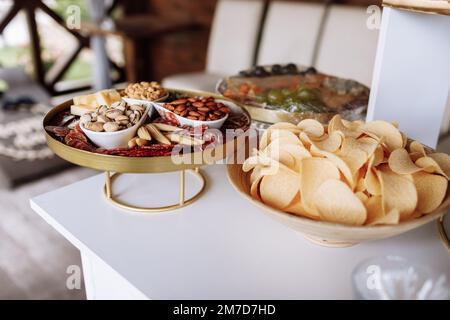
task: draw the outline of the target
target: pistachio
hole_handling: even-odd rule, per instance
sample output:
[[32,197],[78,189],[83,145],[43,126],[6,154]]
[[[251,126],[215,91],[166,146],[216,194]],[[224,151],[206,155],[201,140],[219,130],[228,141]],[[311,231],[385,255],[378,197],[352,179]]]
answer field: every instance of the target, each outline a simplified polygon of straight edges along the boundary
[[105,116],[111,119],[114,119],[123,114],[120,110],[116,109],[110,109],[106,112]]
[[99,115],[97,118],[97,122],[105,123],[109,121],[109,119],[104,115]]
[[103,129],[107,132],[114,132],[119,130],[120,129],[120,125],[118,123],[112,122],[107,122],[103,124]]
[[139,112],[144,113],[146,109],[144,106],[140,105],[131,105],[130,108],[132,111],[141,111]]
[[84,123],[84,127],[88,130],[97,132],[101,132],[104,131],[103,124],[98,122],[89,122],[85,124]]
[[80,122],[81,124],[85,124],[89,122],[91,122],[92,118],[90,114],[88,113],[85,114],[80,117]]
[[129,122],[129,118],[125,115],[121,115],[115,118],[115,122],[121,125],[127,125]]
[[108,107],[104,105],[103,105],[99,107],[98,112],[101,116],[102,115],[105,114],[108,109]]

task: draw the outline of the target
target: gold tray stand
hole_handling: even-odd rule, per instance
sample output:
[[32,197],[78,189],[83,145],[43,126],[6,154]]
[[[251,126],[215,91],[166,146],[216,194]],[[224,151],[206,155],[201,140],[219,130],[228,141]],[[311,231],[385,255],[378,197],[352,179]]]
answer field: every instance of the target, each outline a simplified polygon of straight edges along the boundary
[[[109,171],[105,171],[105,184],[103,189],[106,199],[114,205],[119,207],[123,209],[130,210],[138,212],[146,213],[151,212],[161,212],[178,209],[186,206],[196,201],[203,193],[205,189],[206,185],[206,181],[199,168],[196,168],[192,170],[180,170],[180,179],[179,202],[175,204],[165,206],[157,207],[140,207],[125,203],[120,201],[115,197],[112,189],[113,183],[116,178],[122,174],[120,173],[115,173],[111,174]],[[194,175],[200,180],[201,184],[200,190],[196,194],[186,200],[185,195],[185,172],[187,171],[191,172]]]

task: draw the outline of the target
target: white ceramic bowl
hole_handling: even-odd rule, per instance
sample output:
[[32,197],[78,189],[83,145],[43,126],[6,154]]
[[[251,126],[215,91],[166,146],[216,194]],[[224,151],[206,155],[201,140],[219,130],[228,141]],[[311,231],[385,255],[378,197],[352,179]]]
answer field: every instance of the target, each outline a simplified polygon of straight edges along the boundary
[[140,105],[146,107],[148,111],[148,116],[151,118],[154,112],[153,102],[152,101],[136,99],[129,98],[123,97],[122,100],[124,101],[129,105]]
[[[220,129],[228,117],[228,113],[220,119],[212,121],[207,121],[193,120],[180,116],[162,106],[166,103],[164,102],[153,102],[154,107],[161,117],[165,118],[169,118],[171,120],[175,120],[181,125],[185,125],[193,127],[203,125],[207,126],[210,128]],[[227,106],[232,110],[235,104],[227,100],[215,99],[216,102],[220,102]]]
[[124,148],[128,147],[128,141],[135,137],[138,129],[145,121],[149,112],[149,106],[144,105],[147,109],[138,123],[131,127],[123,130],[112,132],[97,132],[86,129],[84,125],[80,125],[82,130],[91,141],[99,147],[107,149],[120,148]]

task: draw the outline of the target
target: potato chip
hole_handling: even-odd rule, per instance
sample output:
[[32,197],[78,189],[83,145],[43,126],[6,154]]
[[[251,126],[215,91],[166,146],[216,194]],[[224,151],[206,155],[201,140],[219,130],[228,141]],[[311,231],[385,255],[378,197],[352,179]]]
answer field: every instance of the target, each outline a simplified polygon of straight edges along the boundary
[[271,131],[271,142],[277,139],[284,138],[293,139],[291,140],[295,141],[299,140],[299,137],[291,131],[279,129],[270,129]]
[[375,150],[373,154],[370,158],[368,164],[369,167],[375,167],[379,165],[384,162],[385,162],[385,159],[383,147],[380,144]]
[[367,217],[367,211],[364,205],[361,201],[343,181],[331,179],[322,183],[315,192],[312,199],[314,207],[318,210],[319,214],[323,220],[351,225],[363,225]]
[[431,158],[436,162],[444,173],[447,178],[449,178],[450,176],[450,157],[448,154],[442,153],[434,153],[427,155]]
[[284,211],[292,213],[301,216],[309,218],[315,220],[320,220],[320,216],[315,212],[311,210],[307,210],[301,202],[300,193],[297,193],[293,200],[289,205],[289,206],[284,209]]
[[418,201],[416,210],[423,213],[428,213],[434,210],[439,207],[443,200],[446,194],[448,181],[445,177],[424,172],[417,172],[412,175],[414,184],[416,188],[418,197]]
[[415,163],[418,159],[423,157],[425,156],[421,153],[417,152],[413,152],[409,153],[409,156],[411,160]]
[[278,129],[287,130],[292,132],[295,134],[299,134],[301,130],[297,125],[287,122],[279,122],[272,125],[271,125],[269,129]]
[[261,166],[255,166],[250,176],[250,183],[252,184],[261,177],[264,175],[262,175]]
[[412,174],[419,171],[421,171],[424,169],[415,165],[411,159],[406,149],[401,148],[393,151],[390,155],[388,160],[388,164],[391,170],[396,173],[401,174]]
[[335,154],[338,156],[347,164],[353,176],[368,160],[368,155],[362,148],[364,144],[355,139],[350,137],[345,139],[342,143],[342,148]]
[[310,136],[316,137],[320,137],[324,134],[325,130],[323,125],[318,121],[313,119],[306,119],[301,121],[300,121],[297,126],[300,130],[304,132]]
[[418,153],[422,155],[422,156],[426,156],[426,152],[423,145],[420,142],[416,141],[412,141],[409,145],[409,149],[410,153]]
[[339,179],[340,175],[339,171],[335,165],[330,161],[326,159],[322,158],[306,158],[302,160],[301,165],[300,178],[299,182],[300,186],[300,191],[302,204],[308,209],[313,209],[312,202],[312,198],[315,191],[324,181],[331,179]]
[[242,169],[244,172],[248,172],[254,168],[258,165],[264,166],[268,166],[273,165],[275,161],[267,156],[256,155],[251,157],[247,158],[243,164]]
[[379,178],[381,186],[381,191],[383,203],[383,208],[385,212],[389,212],[394,209],[398,209],[401,219],[408,218],[414,211],[417,205],[418,198],[416,189],[411,177],[406,177],[409,175],[400,175],[390,170],[388,166],[382,164],[382,168],[376,172]]
[[404,132],[400,131],[400,132],[402,136],[403,144],[402,143],[402,148],[406,148],[408,142],[408,138],[406,134]]
[[278,209],[282,209],[288,206],[299,191],[299,181],[300,179],[299,174],[294,171],[289,169],[282,165],[280,165],[276,174],[264,176],[260,184],[260,195],[263,202]]
[[380,196],[372,196],[364,203],[367,210],[367,218],[365,222],[365,224],[372,225],[377,223],[377,221],[381,220],[385,215],[382,204],[382,197]]
[[306,145],[313,145],[319,149],[329,152],[333,152],[337,151],[340,147],[342,143],[344,138],[344,134],[340,131],[336,131],[328,135],[329,134],[324,134],[322,139],[316,141],[310,138],[305,132],[301,132],[299,136],[301,141]]
[[261,154],[271,158],[283,164],[292,169],[295,167],[295,159],[291,154],[286,151],[282,150],[280,146],[279,139],[272,141],[261,153]]
[[345,137],[350,137],[357,138],[362,135],[363,132],[361,131],[360,127],[361,127],[360,123],[356,122],[351,123],[349,122],[345,122],[349,125],[347,126],[345,125],[340,115],[335,115],[330,121],[328,125],[328,134],[332,133],[336,131],[340,131],[344,133]]
[[424,156],[416,160],[415,164],[420,167],[425,171],[429,173],[436,173],[446,177],[449,180],[449,176],[444,172],[436,161],[432,158],[428,156]]
[[266,146],[270,143],[271,139],[271,133],[270,129],[266,129],[263,133],[259,140],[259,149],[261,150],[265,149]]
[[366,174],[364,178],[364,183],[366,187],[367,192],[375,196],[380,196],[382,193],[381,188],[381,184],[379,178],[377,174],[377,170],[374,168],[369,168],[366,172]]
[[367,153],[367,158],[370,158],[375,152],[380,145],[380,141],[377,140],[371,137],[365,136],[357,139],[351,138],[349,138],[355,140],[352,144],[357,148],[362,150]]
[[[355,176],[354,181],[356,181],[355,188],[354,192],[362,192],[366,191],[367,188],[364,181],[364,175],[358,174],[358,177],[356,177]],[[365,173],[364,171],[363,173]]]
[[259,191],[260,183],[262,180],[264,176],[262,175],[260,175],[251,185],[250,192],[251,196],[259,201],[262,201]]
[[363,204],[369,200],[369,197],[363,192],[359,191],[354,194],[360,199]]
[[399,130],[389,122],[381,121],[374,121],[368,122],[361,127],[362,131],[373,138],[384,139],[384,143],[389,151],[392,151],[398,148],[402,148],[403,144],[403,138]]
[[311,157],[310,153],[307,149],[300,145],[294,144],[284,144],[280,146],[281,150],[286,152],[290,154],[294,159],[295,163],[293,167],[293,169],[297,172],[301,171],[300,170],[301,164],[301,160],[305,158]]
[[332,153],[324,151],[319,149],[314,146],[312,146],[310,150],[311,154],[315,156],[321,156],[326,158],[332,162],[339,170],[343,175],[352,189],[354,188],[356,182],[354,180],[353,176],[354,174],[346,162],[342,159],[336,155]]

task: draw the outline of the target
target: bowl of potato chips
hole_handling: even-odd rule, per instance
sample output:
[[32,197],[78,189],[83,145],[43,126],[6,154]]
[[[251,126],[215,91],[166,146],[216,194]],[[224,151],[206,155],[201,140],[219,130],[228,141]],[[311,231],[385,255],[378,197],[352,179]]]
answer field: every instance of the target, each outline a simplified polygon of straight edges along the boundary
[[330,246],[349,246],[360,242],[385,238],[397,235],[425,224],[442,216],[450,206],[450,193],[448,189],[450,174],[450,156],[444,153],[438,153],[416,141],[411,140],[393,123],[382,121],[346,121],[336,114],[326,126],[313,119],[307,119],[295,124],[280,122],[269,127],[260,138],[258,149],[254,149],[244,163],[228,165],[228,178],[238,192],[253,203],[265,209],[263,211],[288,226],[302,233],[309,239],[320,244]]

